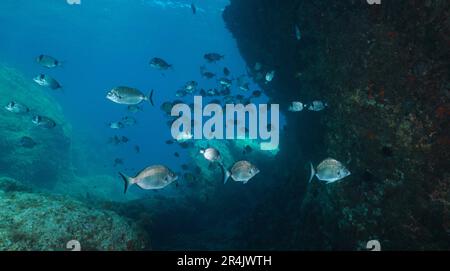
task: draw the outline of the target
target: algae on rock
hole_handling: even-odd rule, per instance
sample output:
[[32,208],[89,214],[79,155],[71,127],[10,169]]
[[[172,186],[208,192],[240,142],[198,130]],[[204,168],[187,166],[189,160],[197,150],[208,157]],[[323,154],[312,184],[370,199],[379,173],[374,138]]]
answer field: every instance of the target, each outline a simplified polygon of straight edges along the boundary
[[0,251],[7,250],[11,251],[20,250],[37,251],[60,250],[67,250],[66,245],[70,240],[76,240],[80,242],[82,250],[140,250],[148,248],[148,239],[145,233],[135,224],[113,212],[93,208],[81,202],[65,197],[52,196],[39,193],[33,193],[15,180],[7,178],[0,178],[0,226]]

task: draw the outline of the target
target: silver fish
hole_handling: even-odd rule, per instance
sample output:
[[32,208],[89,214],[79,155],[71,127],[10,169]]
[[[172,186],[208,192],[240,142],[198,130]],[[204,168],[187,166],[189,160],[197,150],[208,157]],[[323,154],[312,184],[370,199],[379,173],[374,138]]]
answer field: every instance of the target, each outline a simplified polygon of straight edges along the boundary
[[230,176],[234,181],[238,182],[242,182],[245,184],[252,178],[261,171],[255,166],[249,162],[247,161],[237,161],[233,166],[230,171],[225,170],[224,179],[224,183],[226,183]]
[[209,161],[212,162],[217,162],[221,161],[221,157],[220,153],[217,149],[210,147],[209,148],[200,150],[200,153],[203,154],[204,158]]
[[136,124],[137,122],[135,118],[130,116],[125,116],[124,118],[123,116],[121,123],[122,123],[126,126],[132,126]]
[[10,101],[5,107],[6,110],[13,113],[20,114],[28,113],[30,111],[28,107],[22,104],[18,103],[14,101]]
[[186,96],[187,94],[186,90],[184,89],[179,89],[181,90],[177,90],[175,94],[175,96],[181,98]]
[[150,60],[150,66],[153,68],[160,70],[169,70],[167,69],[172,68],[172,65],[169,64],[164,60],[160,58],[156,57],[155,57]]
[[32,118],[32,122],[37,126],[42,128],[49,129],[54,128],[56,125],[56,123],[51,119],[47,117],[43,116],[41,116],[37,115]]
[[328,105],[327,103],[320,101],[314,101],[308,106],[308,110],[313,111],[321,111],[325,109]]
[[123,179],[125,184],[124,193],[126,193],[128,187],[135,184],[141,188],[146,190],[155,189],[161,189],[165,187],[178,179],[178,176],[165,166],[161,165],[151,166],[146,168],[140,172],[139,172],[137,176],[133,177],[129,177],[119,172],[120,175]]
[[51,56],[41,54],[36,58],[36,62],[40,64],[42,66],[48,68],[53,68],[59,66],[61,66],[62,63],[53,57]]
[[249,91],[250,90],[249,83],[245,83],[241,85],[240,84],[239,88],[244,91]]
[[151,90],[150,94],[146,97],[142,92],[137,89],[123,86],[119,86],[119,87],[114,88],[107,93],[106,98],[116,103],[121,104],[131,105],[135,105],[139,104],[144,101],[149,101],[153,106],[154,104],[152,99],[154,90]]
[[109,127],[112,129],[120,129],[124,128],[124,124],[121,122],[111,122],[110,124],[109,122]]
[[265,77],[266,83],[271,82],[273,79],[275,75],[275,71],[271,71],[267,73],[266,73]]
[[62,88],[62,87],[58,81],[50,76],[44,74],[40,74],[33,78],[34,82],[35,82],[39,85],[44,87],[48,87],[54,90]]
[[224,86],[225,87],[231,87],[232,83],[233,82],[229,79],[225,78],[220,78],[218,81],[220,85]]
[[128,111],[132,113],[136,113],[143,110],[140,106],[136,105],[129,105],[127,108]]
[[192,93],[196,88],[198,85],[199,84],[195,81],[190,81],[185,84],[184,88],[188,93]]
[[327,158],[318,165],[315,170],[311,162],[310,165],[311,173],[309,181],[310,183],[315,175],[319,180],[324,181],[328,183],[332,183],[336,181],[340,180],[350,175],[350,171],[346,169],[344,165],[340,162],[332,158]]
[[19,142],[19,146],[30,149],[34,148],[37,144],[32,138],[27,136],[24,136],[20,138]]
[[292,102],[288,109],[288,111],[293,112],[299,112],[303,110],[304,108],[304,107],[303,103],[297,101],[293,101],[295,102]]
[[208,62],[213,63],[218,61],[224,58],[224,56],[217,53],[208,53],[204,55],[204,57]]

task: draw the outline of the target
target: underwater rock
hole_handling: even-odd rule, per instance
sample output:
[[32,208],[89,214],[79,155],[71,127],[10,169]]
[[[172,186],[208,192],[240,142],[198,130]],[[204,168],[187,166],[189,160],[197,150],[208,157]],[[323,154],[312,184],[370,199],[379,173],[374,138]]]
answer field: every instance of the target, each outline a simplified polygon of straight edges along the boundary
[[[0,170],[2,174],[20,180],[25,180],[38,187],[51,188],[61,174],[70,167],[70,140],[71,128],[64,118],[63,110],[49,93],[35,85],[31,79],[27,79],[17,71],[0,63],[0,148],[2,152],[0,159]],[[45,115],[56,121],[56,127],[50,130],[37,128],[31,121],[33,115]],[[26,114],[14,114],[3,108],[11,101],[15,101],[27,106],[31,110]],[[22,137],[30,137],[37,144],[32,148],[25,148],[19,143]]]
[[[284,105],[293,100],[311,101],[315,99],[325,100],[333,105],[320,116],[298,116],[286,114],[287,132],[280,136],[280,152],[271,167],[273,172],[290,172],[288,176],[277,176],[278,181],[285,185],[277,187],[242,228],[247,241],[240,245],[247,248],[337,250],[364,250],[367,240],[378,239],[384,249],[448,249],[450,216],[448,165],[449,158],[448,120],[445,108],[448,108],[448,61],[450,55],[448,27],[444,27],[450,6],[449,1],[398,1],[377,6],[368,5],[365,1],[312,1],[290,0],[285,1],[231,0],[223,15],[226,25],[235,38],[249,68],[260,62],[264,73],[275,68],[277,75],[270,84],[264,84],[255,68],[251,75],[260,85],[266,95]],[[324,188],[319,185],[306,188],[306,171],[301,167],[312,159],[319,160],[324,155],[342,158],[356,174],[336,186]],[[301,40],[296,39],[294,25],[301,29]],[[270,238],[278,232],[283,232],[286,238]]]
[[98,250],[102,251],[121,250],[141,250],[147,248],[148,240],[143,231],[135,224],[113,212],[93,208],[81,202],[65,197],[22,191],[20,183],[12,179],[0,178],[0,226],[0,251],[41,251],[68,250],[65,245],[71,240],[76,240],[80,242],[82,250]]

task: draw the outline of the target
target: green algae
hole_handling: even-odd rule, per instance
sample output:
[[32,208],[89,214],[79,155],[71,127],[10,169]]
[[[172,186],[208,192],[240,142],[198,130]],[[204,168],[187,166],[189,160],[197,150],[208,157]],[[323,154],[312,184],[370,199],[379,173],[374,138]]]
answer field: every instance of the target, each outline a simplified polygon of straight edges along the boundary
[[0,250],[26,250],[30,251],[67,250],[66,245],[70,240],[76,240],[80,242],[82,250],[139,250],[148,248],[148,238],[138,225],[120,216],[115,212],[98,209],[76,200],[66,197],[31,192],[27,189],[11,189],[11,187],[21,187],[21,183],[9,178],[0,178],[0,235]]

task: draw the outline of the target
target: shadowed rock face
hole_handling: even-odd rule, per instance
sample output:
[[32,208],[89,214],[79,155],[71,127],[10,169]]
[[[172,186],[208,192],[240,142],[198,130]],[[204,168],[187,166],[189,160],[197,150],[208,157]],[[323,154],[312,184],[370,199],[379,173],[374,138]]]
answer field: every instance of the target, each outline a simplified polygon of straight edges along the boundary
[[[287,130],[281,139],[279,163],[273,165],[275,172],[286,172],[275,177],[285,185],[277,188],[241,228],[246,241],[241,245],[246,248],[291,249],[364,249],[368,240],[379,239],[383,249],[447,249],[450,242],[450,181],[447,163],[449,159],[448,148],[450,143],[448,119],[450,114],[448,69],[450,56],[450,22],[447,15],[450,10],[449,1],[399,1],[371,6],[364,1],[318,1],[232,0],[223,15],[229,29],[235,37],[241,52],[250,68],[258,61],[265,70],[277,70],[273,82],[260,85],[274,102],[284,105],[294,100],[309,101],[317,99],[327,101],[330,108],[319,114],[287,114]],[[316,163],[329,156],[333,157],[346,163],[352,174],[342,182],[327,186],[318,183],[306,184],[309,172],[303,166],[310,160]],[[300,28],[301,41],[295,38],[295,24]]]

